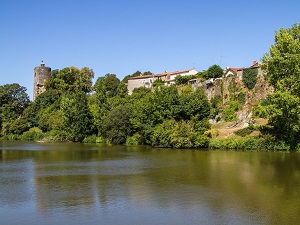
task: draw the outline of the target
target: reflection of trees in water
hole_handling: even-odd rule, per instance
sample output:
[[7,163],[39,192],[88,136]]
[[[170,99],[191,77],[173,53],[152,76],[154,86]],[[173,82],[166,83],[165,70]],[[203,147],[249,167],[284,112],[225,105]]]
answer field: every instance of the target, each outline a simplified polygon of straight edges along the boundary
[[29,202],[32,198],[33,192],[31,188],[32,184],[30,178],[32,177],[31,162],[30,160],[6,160],[6,158],[14,158],[9,156],[7,157],[3,155],[8,153],[7,152],[3,154],[2,162],[1,160],[0,167],[0,206],[12,206],[16,207]]
[[[35,193],[36,204],[42,212],[47,213],[57,209],[70,212],[75,214],[84,211],[99,210],[107,210],[130,207],[136,207],[187,210],[208,210],[211,216],[217,216],[231,214],[247,215],[251,213],[255,216],[259,215],[266,224],[273,220],[293,224],[299,220],[298,216],[291,217],[290,214],[299,215],[300,204],[299,183],[300,160],[297,154],[262,152],[203,151],[183,150],[153,149],[148,146],[144,150],[144,146],[119,146],[105,147],[97,145],[69,144],[45,145],[44,151],[7,151],[4,158],[2,150],[2,170],[4,165],[16,170],[9,172],[14,175],[9,181],[12,185],[11,190],[18,193],[4,198],[1,191],[1,204],[5,201],[15,203],[32,199]],[[9,167],[10,163],[16,162],[16,158],[26,163],[17,162],[15,167]],[[5,183],[1,182],[1,190]],[[34,182],[30,181],[34,175]],[[53,150],[49,151],[52,145]]]

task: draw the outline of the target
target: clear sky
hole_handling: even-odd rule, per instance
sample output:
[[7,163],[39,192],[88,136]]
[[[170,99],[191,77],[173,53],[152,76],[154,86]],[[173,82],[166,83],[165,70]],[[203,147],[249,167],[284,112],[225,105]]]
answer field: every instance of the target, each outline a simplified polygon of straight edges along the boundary
[[33,88],[33,69],[43,60],[45,64],[53,69],[60,69],[71,66],[81,68],[86,66],[94,70],[95,74],[94,83],[98,77],[111,73],[115,73],[119,79],[138,70],[142,72],[149,71],[156,73],[188,69],[194,67],[199,71],[205,70],[213,64],[219,64],[223,69],[227,66],[236,67],[247,67],[251,65],[253,60],[259,60],[274,42],[274,31],[283,27],[288,28],[294,24],[300,22],[300,1],[294,0],[279,1],[275,0],[230,1],[214,0],[202,1],[198,0],[88,0],[0,0],[0,85],[16,83],[26,87],[28,94],[32,100]]

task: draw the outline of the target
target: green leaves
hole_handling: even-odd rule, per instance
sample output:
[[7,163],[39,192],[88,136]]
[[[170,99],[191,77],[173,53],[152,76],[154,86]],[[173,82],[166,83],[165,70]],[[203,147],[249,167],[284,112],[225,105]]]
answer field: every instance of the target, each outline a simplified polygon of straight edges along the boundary
[[300,136],[300,67],[300,24],[296,24],[288,29],[281,29],[275,33],[275,44],[271,46],[269,52],[263,58],[264,68],[268,74],[268,80],[275,87],[275,92],[268,97],[265,111],[269,119],[269,123],[273,128],[274,135],[280,140],[284,141],[290,145],[290,149],[295,150],[299,144]]
[[300,84],[299,80],[300,74],[300,24],[296,24],[291,28],[287,29],[281,28],[280,31],[276,31],[275,36],[275,44],[271,46],[269,52],[265,54],[263,58],[264,68],[268,75],[268,81],[274,86],[276,90],[282,90],[284,91],[289,90],[293,94],[299,95],[300,91]]
[[126,139],[132,135],[132,125],[130,121],[131,113],[131,109],[126,105],[119,105],[119,106],[109,112],[107,116],[103,122],[103,128],[102,132],[104,138],[108,139],[110,143],[115,144],[122,144],[126,142]]
[[215,65],[210,66],[207,71],[207,75],[208,77],[206,78],[218,78],[223,76],[223,70],[219,65],[213,64]]
[[197,123],[195,120],[183,121],[176,121],[173,119],[165,121],[161,124],[155,127],[154,132],[152,138],[152,145],[158,147],[163,147],[186,148],[191,148],[208,147],[208,137],[201,132],[197,128]]
[[60,106],[62,114],[63,122],[62,130],[66,136],[66,139],[70,141],[80,142],[87,136],[93,133],[93,122],[92,124],[93,119],[91,114],[88,108],[87,102],[87,98],[86,94],[82,92],[76,93],[66,93],[62,98]]
[[61,70],[53,70],[49,79],[45,81],[45,86],[46,90],[55,90],[61,93],[68,91],[74,92],[83,91],[84,93],[88,93],[91,92],[92,88],[92,80],[94,76],[94,71],[86,67],[80,69],[73,67],[68,67]]
[[247,88],[251,90],[252,89],[253,89],[256,84],[257,80],[258,70],[257,68],[246,68],[244,69],[243,70],[243,76],[242,80],[244,84]]

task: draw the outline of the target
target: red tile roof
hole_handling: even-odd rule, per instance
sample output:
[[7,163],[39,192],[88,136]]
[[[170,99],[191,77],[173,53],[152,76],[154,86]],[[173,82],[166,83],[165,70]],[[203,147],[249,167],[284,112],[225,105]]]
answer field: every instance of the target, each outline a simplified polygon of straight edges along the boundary
[[165,71],[164,73],[152,75],[143,75],[129,78],[128,80],[138,79],[142,79],[154,77],[161,77],[169,75],[174,75],[179,74],[186,73],[192,70],[194,70],[194,68],[191,69],[179,71],[169,72]]

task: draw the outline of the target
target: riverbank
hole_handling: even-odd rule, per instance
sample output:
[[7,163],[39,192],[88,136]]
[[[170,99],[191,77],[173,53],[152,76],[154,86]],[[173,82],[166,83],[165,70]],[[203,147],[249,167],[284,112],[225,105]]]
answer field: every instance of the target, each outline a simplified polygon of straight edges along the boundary
[[[234,124],[232,122],[228,123],[220,123],[212,125],[211,129],[205,132],[205,142],[200,149],[204,149],[211,150],[215,149],[226,150],[246,150],[290,151],[289,145],[280,140],[276,140],[273,136],[263,133],[263,130],[267,124],[267,120],[263,119],[256,119],[254,123],[244,128],[241,124],[238,126],[231,126]],[[49,133],[44,133],[37,128],[33,128],[26,132],[21,135],[11,135],[3,136],[0,140],[19,140],[43,142],[49,143],[58,142],[70,142],[65,140],[64,140],[63,136],[54,136]],[[83,143],[103,143],[110,144],[108,141],[102,138],[95,135],[86,137],[83,141]],[[139,145],[138,137],[129,137],[125,145]],[[183,146],[178,148],[184,148]]]

